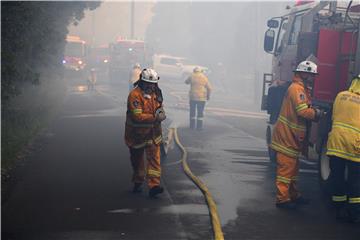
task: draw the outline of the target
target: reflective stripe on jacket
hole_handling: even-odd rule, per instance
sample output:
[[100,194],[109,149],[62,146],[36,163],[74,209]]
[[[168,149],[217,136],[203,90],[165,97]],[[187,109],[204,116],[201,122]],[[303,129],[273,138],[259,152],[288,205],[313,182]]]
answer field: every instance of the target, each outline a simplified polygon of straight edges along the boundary
[[295,75],[292,83],[285,94],[278,120],[275,125],[272,138],[271,148],[290,157],[298,157],[307,146],[305,143],[306,135],[306,120],[315,120],[315,110],[310,107],[311,102],[309,90],[305,88],[302,79]]
[[336,156],[345,159],[357,162],[360,162],[360,95],[349,91],[343,91],[338,94],[333,105],[332,126],[331,132],[329,133],[327,145],[327,155],[332,156]]
[[161,107],[161,103],[157,99],[155,92],[147,96],[139,87],[135,87],[129,94],[127,104],[126,124],[125,133],[125,142],[129,147],[136,148],[141,148],[151,144],[159,145],[162,141],[162,134],[161,123],[156,122],[155,113],[158,108]]
[[209,82],[207,77],[202,73],[200,72],[196,72],[198,73],[193,73],[185,82],[186,84],[190,84],[191,88],[189,94],[190,100],[199,101],[206,101],[210,95],[212,87],[211,86]]

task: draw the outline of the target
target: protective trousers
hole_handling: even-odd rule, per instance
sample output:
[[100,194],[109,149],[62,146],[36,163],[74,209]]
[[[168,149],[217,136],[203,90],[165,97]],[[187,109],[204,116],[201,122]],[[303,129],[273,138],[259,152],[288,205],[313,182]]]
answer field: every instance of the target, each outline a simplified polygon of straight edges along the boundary
[[144,148],[137,149],[133,148],[129,148],[130,150],[130,157],[133,169],[133,173],[132,182],[135,183],[143,183],[145,179],[145,161],[144,154],[146,153],[147,166],[146,167],[146,176],[147,182],[149,189],[155,186],[159,186],[160,184],[161,171],[160,158],[160,145],[152,144]]
[[[195,129],[195,122],[196,124],[196,128],[200,130],[201,129],[203,128],[204,110],[206,101],[200,101],[190,100],[190,127],[191,129]],[[197,118],[196,115],[196,110],[197,112]]]
[[292,201],[300,197],[300,194],[297,189],[296,183],[299,170],[299,161],[297,158],[293,158],[277,151],[277,175],[276,179],[277,195],[277,203],[281,203],[285,202]]
[[[340,208],[344,206],[347,202],[349,205],[349,209],[352,214],[356,215],[360,214],[360,163],[348,160],[338,157],[334,156],[330,156],[330,167],[331,171],[330,180],[332,187],[332,200],[335,205],[335,207]],[[347,182],[345,179],[345,168],[347,166],[348,173]]]

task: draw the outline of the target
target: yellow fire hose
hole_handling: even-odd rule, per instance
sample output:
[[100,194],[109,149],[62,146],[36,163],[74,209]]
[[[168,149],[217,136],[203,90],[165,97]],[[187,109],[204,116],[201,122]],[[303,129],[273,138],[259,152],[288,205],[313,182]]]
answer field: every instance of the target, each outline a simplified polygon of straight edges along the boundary
[[185,148],[181,143],[178,136],[177,132],[177,128],[172,128],[169,130],[174,132],[175,141],[183,153],[181,161],[182,163],[183,168],[186,174],[197,186],[202,192],[206,198],[207,204],[209,208],[209,212],[211,219],[213,230],[215,240],[223,240],[224,238],[221,226],[220,219],[218,215],[217,208],[215,203],[206,185],[192,173],[187,163],[187,156],[188,154]]

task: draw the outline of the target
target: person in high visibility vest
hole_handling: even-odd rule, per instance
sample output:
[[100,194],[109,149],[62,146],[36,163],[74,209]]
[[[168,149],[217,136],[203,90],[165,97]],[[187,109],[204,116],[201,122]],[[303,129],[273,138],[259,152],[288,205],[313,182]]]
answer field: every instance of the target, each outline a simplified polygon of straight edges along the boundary
[[92,68],[91,67],[90,74],[90,75],[87,80],[88,90],[89,92],[89,90],[93,90],[95,89],[95,85],[97,81],[97,76],[96,69]]
[[184,81],[191,86],[189,94],[190,102],[190,128],[195,130],[195,126],[199,130],[203,130],[204,110],[206,102],[210,99],[210,96],[212,88],[207,77],[202,71],[200,67],[195,67],[191,76]]
[[133,67],[131,71],[130,70],[129,79],[129,92],[134,88],[134,84],[138,81],[141,73],[141,67],[139,63],[136,63]]
[[[165,120],[166,116],[163,107],[163,98],[161,90],[158,86],[159,76],[154,70],[149,68],[141,71],[140,78],[137,82],[136,86],[129,94],[127,102],[127,110],[125,128],[125,144],[129,147],[133,173],[132,181],[134,185],[133,190],[134,193],[141,192],[141,187],[146,178],[150,197],[154,197],[163,192],[164,188],[160,186],[161,169],[160,160],[160,145],[162,142],[162,133],[161,122]],[[147,165],[145,169],[144,154],[146,155]]]
[[310,61],[303,61],[296,68],[292,83],[288,88],[284,97],[279,116],[275,124],[270,147],[276,152],[277,166],[276,188],[277,186],[276,207],[287,209],[295,209],[297,205],[308,204],[308,200],[302,197],[297,188],[297,178],[299,170],[299,157],[301,153],[307,155],[307,136],[309,121],[315,121],[319,119],[323,112],[311,106],[310,88],[312,87],[315,76],[317,73],[317,65]]
[[[351,222],[360,222],[360,75],[352,80],[349,90],[340,92],[337,96],[333,105],[332,124],[332,128],[328,136],[327,149],[326,153],[330,159],[330,167],[331,171],[330,180],[332,187],[332,200],[336,208],[336,218],[339,220],[345,220],[346,218]],[[347,181],[345,181],[345,169],[346,165],[348,173]]]

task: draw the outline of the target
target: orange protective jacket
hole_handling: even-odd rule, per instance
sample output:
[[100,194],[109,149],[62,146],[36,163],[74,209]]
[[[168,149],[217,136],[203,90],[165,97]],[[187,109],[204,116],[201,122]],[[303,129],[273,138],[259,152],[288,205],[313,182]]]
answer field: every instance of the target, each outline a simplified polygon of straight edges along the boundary
[[162,141],[162,134],[161,123],[156,120],[155,114],[156,110],[162,106],[162,100],[159,100],[157,95],[155,93],[149,94],[145,94],[139,87],[135,87],[129,94],[127,104],[127,110],[125,128],[125,141],[126,145],[132,148],[142,148],[152,144],[159,145]]
[[202,73],[200,72],[198,73],[194,73],[187,79],[186,79],[185,83],[191,85],[191,88],[189,94],[190,100],[199,101],[205,101],[210,97],[211,89],[212,89],[207,77]]
[[310,95],[310,91],[304,87],[304,84],[301,78],[295,75],[292,83],[285,94],[278,120],[275,125],[273,133],[272,140],[270,147],[276,151],[280,152],[290,157],[297,158],[302,153],[306,154],[307,144],[306,138],[307,128],[307,120],[315,120],[316,110],[310,107],[311,102]]

